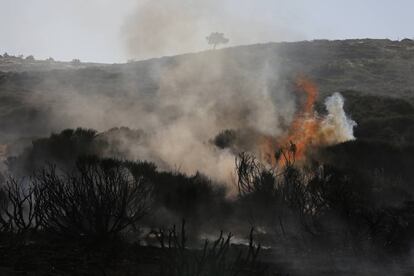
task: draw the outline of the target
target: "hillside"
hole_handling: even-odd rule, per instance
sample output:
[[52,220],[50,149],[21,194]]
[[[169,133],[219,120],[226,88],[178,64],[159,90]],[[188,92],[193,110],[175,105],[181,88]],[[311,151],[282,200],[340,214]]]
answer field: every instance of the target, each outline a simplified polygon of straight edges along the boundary
[[411,275],[414,238],[414,189],[412,183],[414,160],[414,41],[364,40],[320,41],[243,46],[120,64],[101,64],[27,60],[11,57],[0,57],[0,162],[0,197],[0,271],[4,274],[23,273],[71,275],[117,275],[121,274],[164,275]]
[[[270,81],[271,90],[290,89],[293,79],[301,74],[305,75],[313,79],[320,89],[319,101],[335,91],[345,91],[345,98],[349,98],[346,107],[359,123],[373,125],[380,116],[389,120],[405,120],[405,125],[412,133],[414,93],[414,41],[408,40],[397,41],[364,39],[360,40],[327,41],[323,40],[288,43],[273,43],[243,46],[123,64],[106,65],[102,64],[83,64],[77,65],[61,62],[29,61],[0,57],[0,126],[2,130],[0,142],[5,143],[18,137],[27,137],[47,135],[52,131],[59,131],[68,127],[84,126],[102,130],[121,125],[141,128],[132,120],[125,120],[126,115],[119,116],[119,120],[105,119],[106,114],[116,108],[121,113],[129,110],[132,103],[140,103],[139,108],[150,110],[156,105],[155,97],[165,73],[173,70],[182,63],[191,63],[194,69],[186,80],[194,81],[193,77],[201,76],[199,87],[207,92],[213,85],[215,89],[230,89],[243,91],[251,88],[251,80],[263,78],[265,74]],[[91,119],[88,115],[103,112]],[[392,118],[388,118],[387,112],[392,112]],[[93,108],[97,103],[99,107],[98,111]],[[387,123],[392,130],[394,123]],[[97,122],[97,118],[109,123]],[[108,103],[116,104],[110,107]]]

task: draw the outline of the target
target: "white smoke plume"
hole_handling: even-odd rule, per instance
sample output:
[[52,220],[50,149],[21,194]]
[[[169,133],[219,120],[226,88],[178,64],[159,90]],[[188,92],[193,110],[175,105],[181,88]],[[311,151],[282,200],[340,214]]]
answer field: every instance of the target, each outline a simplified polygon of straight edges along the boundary
[[340,93],[336,92],[325,100],[325,104],[328,114],[324,118],[321,123],[320,128],[320,132],[325,143],[330,144],[342,143],[343,142],[355,139],[353,132],[353,128],[358,124],[346,115],[344,108],[344,98]]

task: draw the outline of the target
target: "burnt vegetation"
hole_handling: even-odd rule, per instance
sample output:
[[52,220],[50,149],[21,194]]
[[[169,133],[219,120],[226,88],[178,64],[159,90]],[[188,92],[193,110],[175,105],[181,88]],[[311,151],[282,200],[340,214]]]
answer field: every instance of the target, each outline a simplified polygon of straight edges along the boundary
[[[412,183],[414,160],[414,112],[411,79],[397,80],[408,71],[413,42],[366,41],[329,42],[317,41],[278,46],[277,51],[270,45],[254,46],[262,52],[290,56],[289,70],[302,68],[320,83],[322,94],[340,88],[346,100],[345,110],[358,124],[355,130],[356,140],[318,149],[311,153],[305,166],[299,165],[295,158],[295,142],[273,154],[281,166],[269,167],[250,152],[237,152],[246,142],[238,129],[224,130],[208,141],[219,150],[229,150],[236,154],[233,193],[229,196],[229,188],[200,173],[189,175],[176,170],[166,170],[151,162],[126,158],[124,139],[139,140],[146,135],[145,131],[126,128],[112,129],[103,134],[91,129],[67,129],[44,138],[30,140],[30,145],[5,161],[7,174],[0,176],[0,274],[29,273],[44,275],[201,275],[401,275],[412,270],[412,246],[414,242],[414,189]],[[50,123],[47,111],[19,104],[18,89],[27,93],[43,78],[53,78],[87,89],[92,79],[101,85],[91,88],[106,94],[120,83],[117,66],[109,70],[102,68],[81,68],[67,73],[73,81],[68,81],[63,71],[39,72],[0,72],[0,88],[8,93],[2,99],[4,103],[21,109],[3,111],[0,126],[8,140],[18,125],[34,135],[47,133],[49,125],[38,126],[40,122]],[[129,63],[133,77],[145,75],[147,63]],[[246,52],[246,47],[232,49],[233,59]],[[390,272],[385,264],[393,264],[401,270]],[[379,94],[367,94],[367,88],[378,88]],[[153,89],[157,86],[140,81],[139,85]],[[72,66],[81,67],[86,65],[74,59]],[[398,68],[394,68],[403,54],[407,55]],[[357,79],[368,74],[370,78],[364,83]],[[159,66],[172,60],[156,60]],[[258,53],[245,58],[256,60]],[[125,95],[129,93],[121,89],[118,94]],[[408,90],[401,88],[399,83],[404,83]],[[326,64],[319,64],[319,60],[327,60]]]
[[[357,258],[358,265],[353,269],[347,267],[337,273],[359,273],[358,267],[383,262],[399,262],[403,268],[412,249],[414,224],[414,191],[411,180],[414,151],[410,138],[412,128],[403,128],[412,116],[412,105],[402,100],[362,97],[355,92],[344,92],[349,101],[345,107],[359,123],[356,132],[357,140],[319,149],[309,155],[306,167],[296,163],[294,143],[273,153],[280,166],[272,167],[262,163],[251,153],[243,152],[238,154],[236,160],[234,196],[229,198],[227,188],[200,173],[189,175],[180,172],[161,170],[154,163],[102,157],[102,152],[114,156],[125,156],[125,146],[119,137],[138,140],[145,136],[145,132],[126,128],[113,129],[103,134],[91,129],[68,129],[45,138],[37,139],[17,156],[9,157],[6,162],[9,174],[1,177],[0,204],[1,253],[4,259],[0,264],[7,271],[34,271],[45,273],[55,270],[61,273],[128,273],[120,267],[121,260],[127,263],[128,271],[166,275],[266,275],[270,273],[306,275],[306,267],[310,266],[317,271],[331,271],[337,269],[336,258],[332,267],[314,268],[314,256],[332,256]],[[224,130],[209,142],[220,150],[230,149],[234,153],[245,143],[238,130]],[[305,265],[301,268],[292,268],[284,259],[299,258]],[[393,118],[402,123],[389,123],[389,131],[380,128]],[[372,108],[364,112],[360,106],[370,103]],[[90,261],[87,265],[78,265],[87,255]],[[179,227],[173,226],[183,219],[187,222]],[[257,230],[250,234],[246,231],[253,227]]]
[[[259,242],[280,250],[292,248],[313,254],[356,254],[362,259],[375,260],[409,255],[414,238],[414,199],[409,177],[412,159],[411,146],[397,147],[385,142],[355,141],[321,149],[311,156],[306,166],[298,166],[295,157],[296,146],[292,144],[274,153],[279,166],[273,167],[263,164],[251,153],[240,153],[236,159],[236,197],[228,198],[226,188],[199,173],[190,176],[177,171],[170,172],[161,170],[151,162],[98,157],[99,152],[107,146],[92,129],[68,130],[34,141],[32,146],[7,162],[11,175],[2,178],[0,221],[3,261],[2,266],[9,267],[7,262],[13,263],[15,270],[25,270],[26,262],[9,259],[26,251],[41,255],[64,273],[77,273],[81,271],[122,271],[118,263],[123,257],[133,271],[156,271],[162,275],[264,275],[287,272],[300,275],[304,272],[285,267],[283,263],[275,265],[273,258],[281,258],[278,253],[263,249]],[[75,265],[86,254],[91,258],[90,267],[67,268],[64,264],[67,260]],[[218,147],[235,139],[236,132],[224,131],[216,141]],[[38,261],[30,264],[30,270],[45,273],[53,268]],[[222,228],[219,237],[202,240],[204,234],[215,233]],[[233,242],[234,235],[246,238],[244,242]],[[60,259],[54,259],[49,252],[63,254]],[[252,227],[258,229],[249,235],[246,231]],[[173,226],[182,219],[186,221],[179,227]],[[153,258],[143,258],[147,253]],[[106,258],[114,258],[105,264]],[[234,234],[225,235],[225,230]],[[59,246],[50,246],[51,242]]]
[[[224,236],[223,232],[213,241],[205,240],[201,248],[197,247],[199,228],[207,227],[205,219],[210,211],[214,217],[231,204],[225,198],[225,190],[213,186],[208,178],[199,174],[190,176],[177,172],[159,172],[154,164],[146,162],[137,162],[87,156],[80,156],[70,165],[66,166],[47,165],[43,168],[35,171],[31,176],[19,179],[11,176],[7,178],[1,191],[0,222],[3,260],[2,265],[8,267],[7,262],[14,265],[12,269],[25,271],[27,263],[12,259],[23,250],[39,254],[52,263],[59,261],[46,252],[54,252],[75,266],[83,256],[90,255],[92,267],[82,267],[68,269],[63,263],[54,263],[56,267],[34,262],[30,264],[31,270],[40,273],[47,273],[55,270],[64,273],[79,273],[84,269],[95,274],[99,271],[122,271],[116,263],[128,253],[127,261],[135,264],[129,268],[138,273],[142,266],[152,266],[144,273],[158,271],[159,275],[267,275],[267,266],[258,261],[260,246],[254,242],[252,228],[248,247],[236,248],[231,243],[232,234]],[[180,229],[175,226],[164,228],[175,218],[185,218],[192,221],[192,233],[187,233],[184,219]],[[82,137],[92,131],[79,129],[75,132],[65,131],[61,134],[66,138],[68,133],[76,133]],[[137,244],[128,242],[130,237],[141,240]],[[107,258],[115,258],[106,265],[101,264]],[[151,247],[141,247],[142,243],[152,242]],[[142,259],[148,252],[154,259]],[[79,255],[71,259],[74,249]],[[54,247],[47,244],[51,242],[60,246]],[[114,255],[113,249],[123,253]],[[55,140],[57,135],[52,135],[51,141]],[[165,209],[169,212],[166,221]]]

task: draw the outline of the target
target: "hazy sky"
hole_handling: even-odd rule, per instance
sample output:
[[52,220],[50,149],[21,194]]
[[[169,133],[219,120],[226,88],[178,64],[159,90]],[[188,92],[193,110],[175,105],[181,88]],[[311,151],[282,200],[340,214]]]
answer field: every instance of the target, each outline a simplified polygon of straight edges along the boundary
[[[414,1],[408,0],[276,0],[206,0],[200,1],[176,0],[0,0],[0,51],[15,54],[33,55],[38,58],[52,57],[61,60],[69,60],[76,58],[86,61],[113,62],[123,62],[128,58],[138,58],[208,49],[204,36],[213,31],[223,31],[230,40],[231,45],[273,41],[309,40],[319,38],[335,39],[352,38],[385,38],[398,39],[414,37]],[[165,44],[168,50],[152,51],[139,43],[150,38],[155,32],[165,34],[168,40],[176,39],[175,31],[179,28],[186,30],[185,36],[181,36],[182,43]],[[158,20],[165,23],[152,30],[152,26]],[[169,14],[171,18],[164,20],[165,14]],[[142,32],[142,25],[148,32]],[[134,47],[139,47],[139,51],[134,51]]]

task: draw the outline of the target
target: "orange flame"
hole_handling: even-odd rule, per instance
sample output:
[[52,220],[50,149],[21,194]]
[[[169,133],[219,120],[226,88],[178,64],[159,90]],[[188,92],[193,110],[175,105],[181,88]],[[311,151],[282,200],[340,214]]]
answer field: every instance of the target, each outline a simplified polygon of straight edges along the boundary
[[314,111],[314,105],[318,92],[317,86],[309,79],[302,76],[297,79],[296,83],[298,90],[306,94],[306,98],[301,111],[297,113],[289,128],[287,135],[284,136],[277,139],[273,137],[266,136],[261,138],[259,142],[259,149],[261,153],[261,159],[269,164],[273,166],[280,165],[284,165],[285,160],[276,160],[275,152],[279,149],[294,144],[295,146],[294,158],[296,161],[300,161],[304,159],[309,146],[311,146],[318,133],[320,122]]
[[261,160],[273,166],[277,165],[277,161],[275,155],[276,147],[278,144],[277,140],[274,137],[266,135],[267,136],[262,136],[259,138],[259,142],[260,160]]
[[318,89],[316,85],[309,79],[303,76],[301,76],[297,79],[296,83],[297,87],[307,95],[306,102],[303,109],[303,113],[313,113],[314,109],[314,104],[318,93]]

